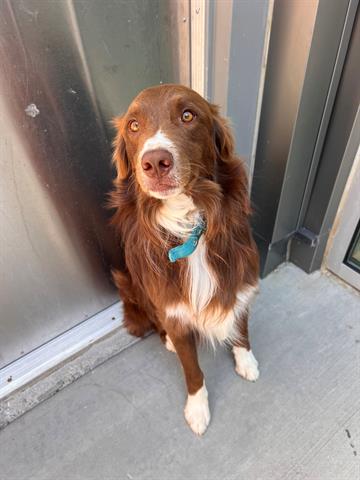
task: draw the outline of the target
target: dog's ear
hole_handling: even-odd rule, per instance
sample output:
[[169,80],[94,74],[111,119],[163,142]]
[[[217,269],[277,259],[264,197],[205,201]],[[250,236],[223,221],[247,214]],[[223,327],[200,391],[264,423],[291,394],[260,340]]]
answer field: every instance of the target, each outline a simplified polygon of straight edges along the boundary
[[213,116],[213,128],[214,144],[216,152],[217,160],[220,161],[226,162],[231,159],[234,155],[234,141],[230,126],[227,120],[220,116],[217,105],[210,105]]
[[122,117],[116,117],[112,122],[113,127],[116,129],[116,135],[113,144],[114,149],[112,159],[117,171],[117,179],[122,180],[126,179],[129,175],[131,170],[130,168],[130,164],[126,150],[126,146],[125,141],[122,134],[123,121]]
[[217,105],[210,105],[213,116],[213,131],[216,159],[216,170],[217,178],[222,186],[224,192],[233,192],[237,195],[240,202],[242,212],[247,216],[251,213],[248,191],[248,183],[246,171],[243,161],[235,154],[235,144],[232,131],[230,126],[228,120],[220,116]]

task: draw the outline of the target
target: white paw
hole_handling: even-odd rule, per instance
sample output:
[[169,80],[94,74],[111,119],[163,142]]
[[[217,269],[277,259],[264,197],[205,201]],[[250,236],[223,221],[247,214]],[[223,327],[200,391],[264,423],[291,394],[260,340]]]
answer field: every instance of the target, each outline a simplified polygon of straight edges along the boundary
[[165,344],[166,349],[171,352],[176,353],[176,350],[173,343],[168,335],[166,335]]
[[235,369],[238,374],[244,378],[250,381],[255,381],[258,379],[259,375],[258,363],[251,350],[249,351],[242,347],[233,347],[233,351],[235,360]]
[[209,424],[210,420],[210,413],[208,403],[208,395],[206,387],[204,382],[202,387],[193,395],[188,394],[188,397],[184,412],[186,420],[193,432],[198,435],[202,435],[206,430]]

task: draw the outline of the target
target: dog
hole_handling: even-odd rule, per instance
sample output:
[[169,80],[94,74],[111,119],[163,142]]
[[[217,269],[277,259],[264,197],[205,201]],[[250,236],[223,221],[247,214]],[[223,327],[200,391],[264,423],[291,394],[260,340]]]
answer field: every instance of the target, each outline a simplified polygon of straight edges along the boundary
[[203,374],[198,363],[196,345],[199,340],[204,339],[213,345],[223,342],[231,346],[234,356],[236,373],[253,382],[259,377],[258,364],[250,348],[248,329],[249,306],[258,288],[259,267],[258,254],[249,225],[250,206],[247,177],[242,161],[235,154],[233,137],[227,121],[219,115],[218,107],[209,103],[196,92],[184,86],[170,84],[146,88],[135,98],[124,115],[114,119],[115,135],[113,159],[117,172],[110,198],[110,206],[115,209],[111,222],[118,232],[124,256],[124,267],[113,271],[113,277],[123,302],[125,326],[131,335],[142,336],[152,329],[157,331],[168,350],[176,352],[183,368],[188,395],[184,411],[186,422],[196,434],[203,435],[210,421],[208,395]]

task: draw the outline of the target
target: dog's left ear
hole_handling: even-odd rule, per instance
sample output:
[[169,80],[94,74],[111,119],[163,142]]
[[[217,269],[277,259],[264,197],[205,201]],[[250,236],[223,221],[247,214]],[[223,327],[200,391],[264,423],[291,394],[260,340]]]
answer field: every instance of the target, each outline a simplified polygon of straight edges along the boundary
[[123,180],[127,178],[130,173],[130,164],[126,150],[126,146],[125,141],[122,134],[122,124],[123,122],[122,117],[116,117],[112,122],[113,126],[116,130],[116,135],[113,144],[114,149],[113,152],[113,162],[116,168],[117,172],[117,176],[118,180]]
[[251,212],[248,191],[248,183],[246,171],[243,163],[240,158],[235,155],[235,144],[232,132],[228,120],[219,115],[218,107],[214,105],[210,105],[213,116],[213,130],[216,158],[216,163],[217,173],[222,172],[218,179],[222,184],[224,191],[228,192],[232,191],[236,193],[241,204],[241,210],[247,217]]
[[220,161],[226,162],[231,159],[234,155],[234,141],[230,126],[228,122],[225,118],[221,117],[218,111],[218,107],[215,105],[211,105],[211,109],[213,116],[213,131],[215,148],[217,156],[217,160]]

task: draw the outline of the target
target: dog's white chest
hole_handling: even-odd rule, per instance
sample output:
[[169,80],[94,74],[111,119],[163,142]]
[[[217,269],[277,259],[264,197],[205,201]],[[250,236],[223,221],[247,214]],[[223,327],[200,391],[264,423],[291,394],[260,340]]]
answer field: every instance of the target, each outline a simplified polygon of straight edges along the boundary
[[[207,261],[207,254],[206,243],[202,235],[195,250],[185,261],[187,261],[187,274],[186,283],[188,287],[189,302],[194,315],[204,310],[211,300],[217,288],[217,280]],[[191,198],[184,194],[182,194],[163,202],[162,208],[158,211],[157,218],[157,223],[173,234],[180,238],[187,239],[194,227],[201,219],[200,215]]]
[[[221,278],[217,278],[207,260],[207,248],[205,238],[201,235],[196,250],[186,259],[180,260],[187,262],[186,284],[187,288],[186,298],[177,304],[167,306],[165,315],[172,317],[185,324],[189,324],[212,342],[216,340],[224,341],[234,336],[236,331],[236,319],[245,312],[249,302],[255,291],[256,287],[247,287],[237,295],[237,299],[233,308],[225,312],[220,306],[214,309],[209,305],[221,284]],[[186,240],[200,218],[199,214],[190,197],[182,194],[163,202],[163,207],[159,210],[157,218],[158,224],[173,234]]]
[[222,342],[236,338],[237,332],[236,324],[238,319],[245,313],[258,287],[248,286],[238,292],[235,304],[229,311],[224,311],[220,306],[216,308],[208,307],[218,287],[218,281],[222,280],[216,278],[207,260],[206,241],[201,236],[197,248],[188,258],[188,279],[189,298],[188,302],[181,302],[173,306],[169,306],[166,310],[167,315],[175,318],[185,324],[189,324],[206,338],[213,344],[217,341]]
[[207,260],[207,251],[206,244],[204,237],[200,237],[196,250],[188,257],[188,262],[187,279],[189,287],[189,300],[194,314],[199,314],[205,309],[212,299],[217,288],[217,280]]

